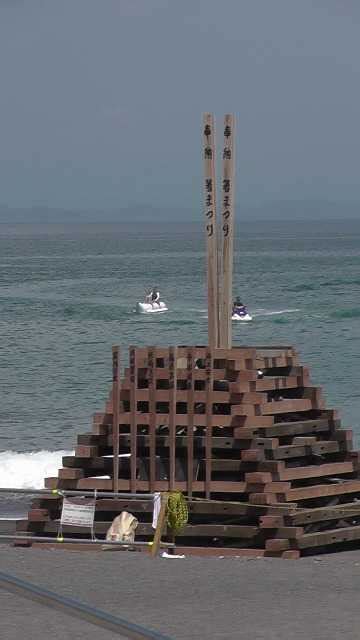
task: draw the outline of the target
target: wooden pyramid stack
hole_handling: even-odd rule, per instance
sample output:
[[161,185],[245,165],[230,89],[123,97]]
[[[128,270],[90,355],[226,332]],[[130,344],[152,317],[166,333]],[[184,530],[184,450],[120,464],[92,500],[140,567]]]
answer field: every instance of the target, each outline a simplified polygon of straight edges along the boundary
[[[46,488],[112,491],[137,493],[180,490],[189,498],[189,522],[177,536],[177,544],[191,551],[195,546],[198,552],[213,550],[232,553],[294,557],[360,539],[360,486],[358,453],[352,452],[352,431],[341,428],[335,411],[325,409],[320,389],[310,385],[308,370],[299,364],[296,352],[290,347],[235,347],[229,350],[182,346],[165,348],[130,348],[129,363],[121,382],[118,373],[118,348],[113,349],[114,382],[104,413],[95,413],[91,432],[79,436],[74,456],[64,458],[58,477],[45,479]],[[151,524],[152,502],[142,500],[128,500],[109,497],[97,499],[95,531],[97,537],[103,537],[113,518],[125,508],[139,518],[138,540],[151,540],[154,534]],[[35,501],[27,519],[18,524],[18,531],[30,531],[39,535],[55,536],[58,529],[61,498],[55,495],[41,497]],[[88,530],[69,525],[64,527],[64,535],[88,537]]]

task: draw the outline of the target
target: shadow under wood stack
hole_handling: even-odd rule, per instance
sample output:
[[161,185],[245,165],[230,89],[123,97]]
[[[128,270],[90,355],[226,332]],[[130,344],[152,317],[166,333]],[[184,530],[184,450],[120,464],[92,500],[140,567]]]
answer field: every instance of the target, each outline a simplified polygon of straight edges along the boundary
[[[112,491],[139,493],[159,491],[180,490],[189,497],[189,522],[176,538],[177,544],[191,552],[208,552],[215,547],[222,554],[280,556],[290,558],[324,549],[337,550],[360,538],[360,487],[358,453],[352,452],[352,431],[341,427],[335,411],[325,409],[320,389],[311,385],[307,368],[300,365],[293,347],[234,347],[230,349],[179,346],[166,348],[130,348],[129,365],[120,381],[115,380],[104,413],[95,413],[91,433],[79,435],[74,456],[63,457],[63,466],[57,477],[45,479],[46,488]],[[133,513],[139,520],[136,536],[139,540],[152,540],[152,502],[109,498],[97,499],[95,530],[96,537],[104,537],[113,518],[124,509]],[[61,497],[46,495],[35,500],[27,519],[18,523],[17,530],[55,537],[58,527],[61,505]],[[88,530],[71,525],[63,527],[64,534],[73,537],[89,537]]]

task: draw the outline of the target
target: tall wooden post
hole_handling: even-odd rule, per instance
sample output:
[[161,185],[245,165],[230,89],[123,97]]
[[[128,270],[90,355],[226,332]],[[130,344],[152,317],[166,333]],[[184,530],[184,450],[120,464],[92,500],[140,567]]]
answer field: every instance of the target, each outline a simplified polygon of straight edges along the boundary
[[119,423],[120,401],[120,380],[119,365],[120,355],[118,346],[113,346],[112,351],[112,364],[113,374],[112,393],[113,415],[112,440],[113,446],[113,492],[118,492],[119,480]]
[[187,430],[187,494],[191,499],[193,491],[194,452],[194,401],[195,397],[194,390],[194,361],[193,348],[189,347],[187,353],[187,413],[188,417]]
[[137,425],[137,397],[138,375],[136,349],[134,346],[130,346],[129,351],[130,379],[130,453],[131,451],[130,460],[130,490],[132,493],[136,493],[137,487],[137,434],[138,430]]
[[234,133],[235,121],[233,115],[227,114],[224,119],[223,173],[222,188],[222,209],[221,232],[222,253],[219,280],[220,303],[219,308],[219,346],[223,348],[231,348],[232,344],[232,306],[233,254],[234,220],[234,198],[235,194],[234,185],[235,172],[234,143]]
[[170,491],[174,491],[176,478],[176,410],[177,388],[177,347],[169,347],[169,487]]
[[208,348],[206,352],[205,367],[206,376],[205,380],[206,402],[206,421],[205,444],[205,495],[206,499],[211,499],[212,466],[212,443],[213,421],[213,394],[214,372],[214,365],[213,352]]
[[149,488],[150,492],[155,492],[156,476],[156,355],[154,347],[148,347],[148,356],[147,360],[148,370],[149,407]]
[[205,208],[206,245],[207,259],[207,278],[208,300],[208,341],[210,349],[218,347],[218,303],[217,270],[217,239],[216,216],[216,195],[215,172],[215,147],[214,142],[215,132],[213,115],[209,113],[205,113],[203,119],[203,146],[204,168],[204,186]]

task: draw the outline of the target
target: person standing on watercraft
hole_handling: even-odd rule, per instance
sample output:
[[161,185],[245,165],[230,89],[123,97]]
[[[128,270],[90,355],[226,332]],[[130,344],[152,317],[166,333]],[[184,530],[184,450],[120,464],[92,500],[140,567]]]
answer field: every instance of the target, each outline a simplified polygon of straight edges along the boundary
[[151,305],[158,304],[160,303],[160,295],[159,290],[155,287],[153,288],[152,288],[146,299]]
[[240,297],[237,297],[234,302],[233,307],[233,316],[234,314],[241,315],[245,315],[247,312],[246,306],[242,304]]

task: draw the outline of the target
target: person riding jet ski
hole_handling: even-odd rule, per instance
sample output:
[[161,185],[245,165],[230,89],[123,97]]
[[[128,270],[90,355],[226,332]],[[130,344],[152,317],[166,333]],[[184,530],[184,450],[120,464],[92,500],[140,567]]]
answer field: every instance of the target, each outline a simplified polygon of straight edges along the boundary
[[233,312],[232,310],[233,315],[244,315],[247,313],[247,309],[246,307],[241,301],[240,297],[237,297],[234,302],[233,305]]

